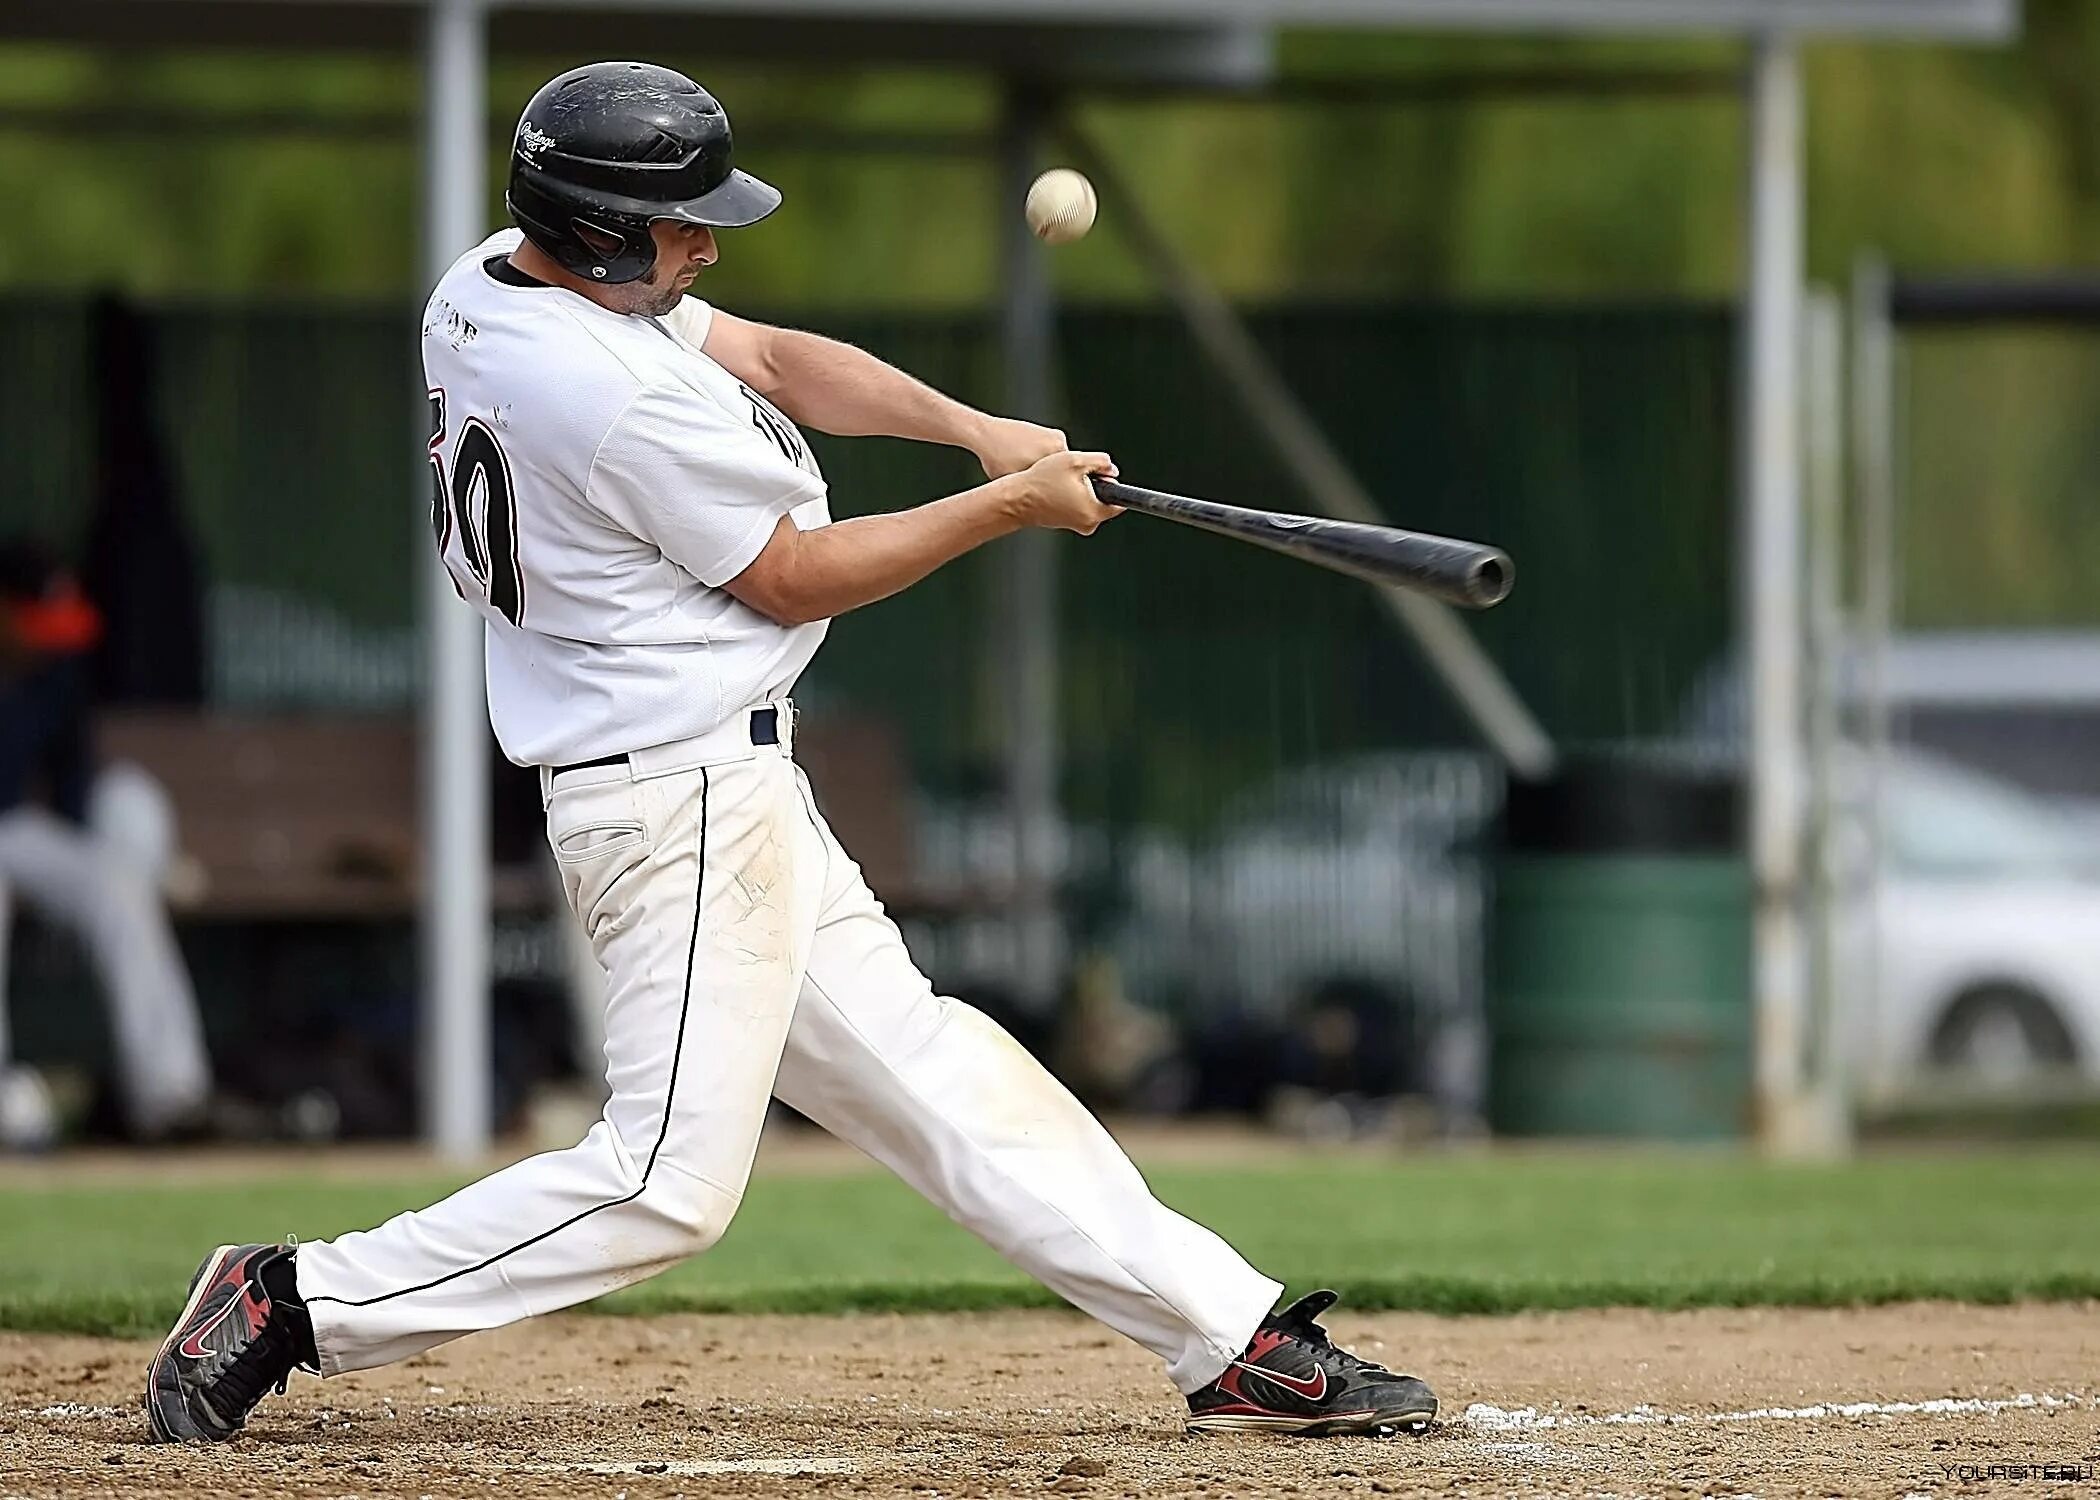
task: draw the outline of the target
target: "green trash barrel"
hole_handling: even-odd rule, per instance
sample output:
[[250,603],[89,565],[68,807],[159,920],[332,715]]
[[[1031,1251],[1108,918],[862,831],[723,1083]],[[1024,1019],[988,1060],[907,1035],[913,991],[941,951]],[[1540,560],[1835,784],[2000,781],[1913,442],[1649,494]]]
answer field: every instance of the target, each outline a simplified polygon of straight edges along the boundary
[[1701,1140],[1738,1136],[1749,1126],[1751,1095],[1751,883],[1742,849],[1740,780],[1733,774],[1623,756],[1574,763],[1548,783],[1513,784],[1503,819],[1490,937],[1490,1125],[1500,1134]]

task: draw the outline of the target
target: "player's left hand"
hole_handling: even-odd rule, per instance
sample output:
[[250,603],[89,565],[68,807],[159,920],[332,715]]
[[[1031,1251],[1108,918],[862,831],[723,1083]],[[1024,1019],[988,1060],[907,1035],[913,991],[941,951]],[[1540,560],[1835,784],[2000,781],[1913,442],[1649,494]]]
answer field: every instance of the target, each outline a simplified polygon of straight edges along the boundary
[[1062,431],[1015,419],[994,417],[988,420],[972,446],[988,478],[995,479],[1027,470],[1044,457],[1069,450],[1068,440]]

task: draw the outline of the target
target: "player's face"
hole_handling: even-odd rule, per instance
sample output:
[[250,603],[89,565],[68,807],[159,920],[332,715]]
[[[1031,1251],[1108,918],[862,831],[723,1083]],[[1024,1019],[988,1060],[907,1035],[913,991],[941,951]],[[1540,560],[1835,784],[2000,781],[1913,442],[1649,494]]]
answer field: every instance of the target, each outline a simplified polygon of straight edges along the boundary
[[708,227],[672,221],[660,221],[650,226],[658,255],[649,275],[625,286],[633,301],[624,311],[657,317],[674,309],[701,270],[717,261],[719,251],[713,232]]

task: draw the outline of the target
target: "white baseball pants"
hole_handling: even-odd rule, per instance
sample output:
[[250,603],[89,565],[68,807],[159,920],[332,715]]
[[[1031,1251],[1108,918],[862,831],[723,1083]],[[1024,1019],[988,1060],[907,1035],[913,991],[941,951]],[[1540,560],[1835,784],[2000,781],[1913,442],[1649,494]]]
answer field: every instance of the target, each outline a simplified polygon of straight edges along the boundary
[[603,1118],[577,1147],[520,1161],[432,1206],[300,1251],[296,1277],[311,1314],[324,1376],[396,1361],[460,1335],[569,1306],[641,1280],[709,1247],[723,1233],[744,1192],[771,1095],[891,1168],[959,1223],[1060,1295],[1159,1355],[1183,1392],[1208,1384],[1241,1352],[1281,1291],[1215,1235],[1161,1205],[1102,1125],[1004,1031],[971,1007],[934,994],[854,864],[828,830],[790,753],[792,709],[778,706],[780,745],[755,745],[747,715],[701,739],[638,754],[627,764],[545,776],[550,839],[570,901],[608,975],[605,1048],[610,1095]]

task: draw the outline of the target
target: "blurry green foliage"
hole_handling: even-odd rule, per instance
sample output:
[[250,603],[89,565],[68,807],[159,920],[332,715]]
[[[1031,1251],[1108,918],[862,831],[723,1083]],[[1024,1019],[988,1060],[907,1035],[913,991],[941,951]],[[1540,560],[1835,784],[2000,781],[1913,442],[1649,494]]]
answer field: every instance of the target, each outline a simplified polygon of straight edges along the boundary
[[[1360,304],[1407,299],[1712,299],[1739,279],[1742,110],[1727,92],[1671,97],[1556,95],[1429,104],[1086,103],[1081,117],[1172,234],[1231,296]],[[419,295],[417,75],[409,59],[0,46],[0,289],[120,289],[156,300],[407,303]],[[1858,252],[1875,248],[1900,270],[2091,267],[2100,257],[2100,4],[2028,0],[2020,42],[2004,49],[1820,43],[1807,48],[1810,273],[1842,287]],[[701,73],[737,113],[746,162],[787,190],[788,211],[727,241],[705,293],[825,328],[839,324],[829,309],[975,314],[993,296],[996,173],[983,155],[877,155],[815,148],[797,130],[992,132],[1000,105],[995,81],[963,70],[815,68],[666,56]],[[2012,333],[1915,340],[1900,410],[1907,435],[1904,618],[1911,624],[2100,623],[2100,508],[2091,507],[2100,359],[2085,336]],[[1293,78],[1446,77],[1464,71],[1733,69],[1741,51],[1732,43],[1289,32],[1282,67]],[[1062,291],[1079,302],[1151,301],[1154,293],[1110,224],[1054,259]],[[20,324],[0,383],[34,390],[65,353]],[[489,80],[495,112],[504,115],[564,59],[503,58]],[[331,131],[197,126],[227,113],[334,119]],[[72,489],[85,455],[47,444],[38,493]],[[118,132],[75,129],[115,101],[133,124]],[[1551,418],[1513,376],[1507,410]],[[500,151],[492,150],[488,223],[500,223]],[[1660,473],[1678,446],[1650,443]]]
[[[1083,116],[1175,234],[1235,295],[1721,292],[1736,278],[1742,112],[1720,94],[1678,98],[1550,97],[1397,105],[1088,104]],[[417,74],[405,58],[102,51],[0,46],[0,110],[103,110],[116,98],[138,127],[116,134],[0,126],[0,192],[19,207],[0,241],[0,286],[121,286],[141,292],[408,294],[416,287]],[[1859,246],[1878,246],[1904,267],[2087,264],[2100,248],[2100,8],[2072,0],[2030,0],[2022,41],[2002,50],[1824,43],[1809,47],[1811,267],[1819,277],[1841,278]],[[738,114],[747,160],[789,191],[790,212],[733,240],[712,290],[771,304],[969,305],[991,291],[994,172],[983,159],[828,152],[785,140],[789,127],[989,130],[998,105],[991,81],[963,71],[819,69],[665,57],[701,72]],[[1423,76],[1511,68],[1728,68],[1738,59],[1732,44],[1291,32],[1281,51],[1291,76]],[[1058,257],[1061,278],[1079,296],[1140,295],[1143,278],[1110,233]],[[197,115],[271,110],[344,119],[339,134],[190,129]],[[563,60],[505,58],[492,70],[491,97],[503,115]]]
[[2092,331],[2020,327],[1917,330],[1904,339],[1897,411],[1903,479],[1899,619],[1918,628],[2100,627],[2100,509],[2092,500],[2100,485],[2100,341]]

